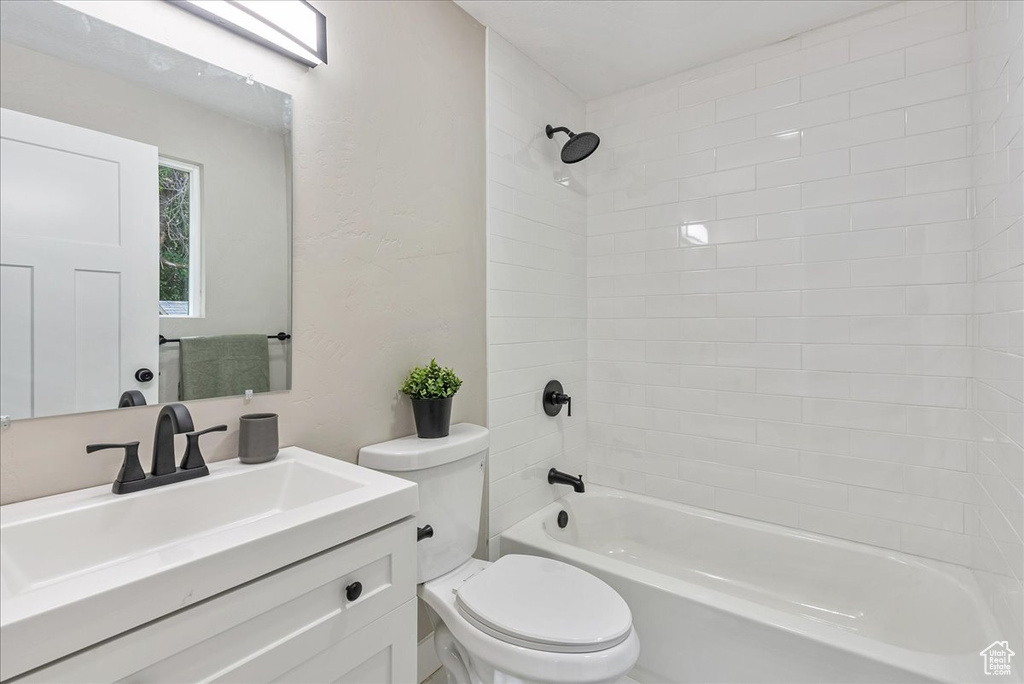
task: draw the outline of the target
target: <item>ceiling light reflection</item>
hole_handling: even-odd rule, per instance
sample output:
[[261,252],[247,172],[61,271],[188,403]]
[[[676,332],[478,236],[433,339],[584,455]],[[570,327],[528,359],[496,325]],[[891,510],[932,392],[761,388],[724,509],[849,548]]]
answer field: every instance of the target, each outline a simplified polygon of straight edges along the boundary
[[708,228],[702,223],[693,223],[691,224],[684,224],[679,227],[679,239],[681,244],[707,245],[709,241]]

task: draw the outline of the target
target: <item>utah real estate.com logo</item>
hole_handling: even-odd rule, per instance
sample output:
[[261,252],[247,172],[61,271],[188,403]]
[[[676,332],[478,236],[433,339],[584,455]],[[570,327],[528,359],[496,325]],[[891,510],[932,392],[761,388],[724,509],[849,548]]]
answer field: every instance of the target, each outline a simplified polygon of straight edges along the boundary
[[1008,641],[996,641],[980,652],[984,666],[984,674],[989,675],[1006,676],[1011,674],[1011,660],[1015,653],[1011,651],[1008,645]]

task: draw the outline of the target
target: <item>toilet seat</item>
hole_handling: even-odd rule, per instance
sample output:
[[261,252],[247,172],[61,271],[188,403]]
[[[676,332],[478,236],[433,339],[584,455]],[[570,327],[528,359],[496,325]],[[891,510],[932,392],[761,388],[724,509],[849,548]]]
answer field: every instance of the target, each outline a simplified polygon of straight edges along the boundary
[[506,643],[536,650],[561,653],[593,653],[614,647],[628,638],[632,628],[630,611],[624,600],[606,583],[581,569],[553,559],[522,555],[506,555],[470,578],[456,590],[455,606],[461,616],[481,631]]
[[545,682],[551,684],[606,684],[616,682],[632,668],[639,656],[639,640],[632,626],[623,642],[599,651],[578,653],[549,651],[517,645],[491,635],[469,620],[457,607],[457,596],[462,587],[474,577],[483,574],[496,564],[476,559],[471,560],[443,575],[419,585],[418,594],[432,611],[435,629],[449,632],[456,642],[462,658],[469,669],[477,674],[470,678],[474,684],[499,681]]

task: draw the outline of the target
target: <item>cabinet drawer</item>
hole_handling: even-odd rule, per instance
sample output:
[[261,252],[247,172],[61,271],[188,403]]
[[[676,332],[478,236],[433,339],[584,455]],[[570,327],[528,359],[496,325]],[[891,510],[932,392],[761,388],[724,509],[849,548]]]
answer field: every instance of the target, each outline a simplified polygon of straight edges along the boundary
[[242,684],[269,680],[281,684],[329,684],[386,684],[391,682],[413,684],[416,680],[416,619],[417,601],[409,600],[399,608],[342,640],[331,644],[295,666],[290,666],[296,659],[291,651],[304,650],[298,639],[266,652],[237,668],[216,678],[217,682],[235,682]]
[[[14,681],[35,682],[71,681],[80,682],[195,682],[216,680],[242,669],[245,663],[258,661],[265,654],[278,650],[277,667],[297,666],[415,597],[416,559],[414,520],[408,519],[250,582],[36,670]],[[249,682],[273,680],[276,676],[270,667],[250,676]],[[358,598],[349,602],[345,589],[357,581],[363,587]]]

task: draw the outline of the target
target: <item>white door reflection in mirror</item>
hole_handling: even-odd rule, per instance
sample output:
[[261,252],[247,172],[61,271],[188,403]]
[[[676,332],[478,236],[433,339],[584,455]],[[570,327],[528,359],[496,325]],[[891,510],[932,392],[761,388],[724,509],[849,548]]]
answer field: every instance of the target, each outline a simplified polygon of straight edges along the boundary
[[[158,232],[157,147],[5,109],[0,111],[0,313],[0,413],[21,418],[116,408],[122,391],[140,390],[152,404],[158,398],[158,306]],[[150,368],[155,375],[148,383],[136,380],[136,371]]]

